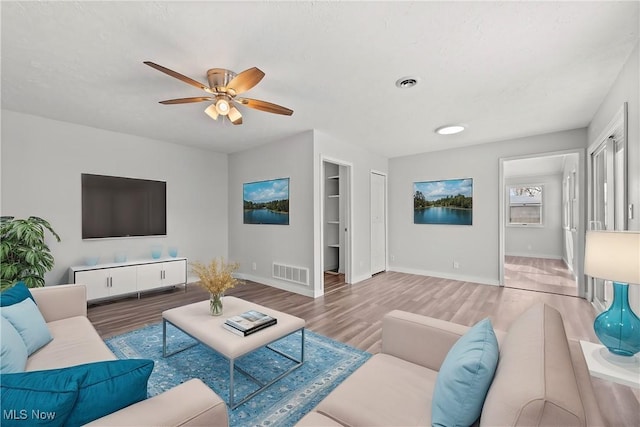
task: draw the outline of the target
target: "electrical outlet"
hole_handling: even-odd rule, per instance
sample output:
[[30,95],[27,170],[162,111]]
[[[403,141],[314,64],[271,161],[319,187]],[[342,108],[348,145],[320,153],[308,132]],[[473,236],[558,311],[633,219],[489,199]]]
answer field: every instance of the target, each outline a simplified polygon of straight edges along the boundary
[[252,269],[253,271],[257,270],[257,266],[256,262],[253,262],[252,265]]
[[393,255],[391,255],[390,258],[391,261],[395,261],[395,256]]
[[455,269],[459,269],[459,265],[460,266],[458,261],[453,261],[453,268]]

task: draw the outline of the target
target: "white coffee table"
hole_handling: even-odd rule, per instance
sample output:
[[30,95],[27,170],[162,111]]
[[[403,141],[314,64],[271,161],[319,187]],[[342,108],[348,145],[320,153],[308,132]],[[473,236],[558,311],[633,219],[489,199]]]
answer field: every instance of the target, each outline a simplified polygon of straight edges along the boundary
[[[167,354],[167,345],[166,326],[168,322],[193,338],[229,360],[230,381],[229,386],[229,406],[234,409],[302,365],[304,361],[304,342],[305,320],[300,318],[234,297],[223,297],[223,315],[213,317],[210,313],[208,300],[187,305],[164,311],[162,315],[163,319],[163,357],[167,357],[192,347],[191,346]],[[267,382],[261,381],[234,364],[236,360],[262,347],[266,347],[296,363],[292,367]],[[237,335],[222,326],[228,317],[240,314],[249,310],[256,310],[271,316],[277,319],[277,324],[269,327],[245,337]],[[271,347],[270,344],[298,331],[301,331],[300,357],[296,358]],[[236,402],[234,388],[234,373],[235,369],[248,377],[258,385],[258,389]]]

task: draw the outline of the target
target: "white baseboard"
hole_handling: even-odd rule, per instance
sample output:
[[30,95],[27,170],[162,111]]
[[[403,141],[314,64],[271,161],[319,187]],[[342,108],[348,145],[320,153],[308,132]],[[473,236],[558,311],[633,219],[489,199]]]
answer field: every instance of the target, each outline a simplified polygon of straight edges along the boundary
[[460,275],[433,271],[410,268],[395,266],[389,268],[390,271],[427,276],[459,281],[476,283],[486,285],[499,286],[499,280],[495,280],[481,277]]
[[241,273],[236,273],[235,276],[240,279],[244,280],[248,280],[269,286],[291,292],[310,297],[314,297],[314,291],[312,287],[304,287],[300,285],[290,284],[271,278],[268,278]]

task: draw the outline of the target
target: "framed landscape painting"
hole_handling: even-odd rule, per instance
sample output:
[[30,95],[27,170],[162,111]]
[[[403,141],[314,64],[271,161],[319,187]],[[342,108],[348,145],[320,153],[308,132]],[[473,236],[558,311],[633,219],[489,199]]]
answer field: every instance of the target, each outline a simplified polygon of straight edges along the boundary
[[414,224],[441,224],[464,225],[472,225],[473,189],[473,181],[470,177],[466,179],[459,179],[419,182],[414,182]]
[[243,183],[243,206],[244,224],[262,224],[289,225],[289,178],[283,178],[249,183]]

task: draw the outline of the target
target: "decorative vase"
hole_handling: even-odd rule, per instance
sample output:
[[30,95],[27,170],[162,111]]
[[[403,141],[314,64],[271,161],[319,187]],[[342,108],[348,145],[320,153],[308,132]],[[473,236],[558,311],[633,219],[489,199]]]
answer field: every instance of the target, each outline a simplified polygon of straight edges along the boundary
[[640,320],[636,314],[630,309],[628,298],[628,284],[613,281],[613,300],[609,308],[597,316],[594,322],[594,327],[595,333],[604,346],[612,353],[619,356],[631,357],[640,351]]
[[210,293],[210,314],[213,316],[218,316],[222,315],[223,309],[223,303],[222,298],[224,294],[225,293]]

